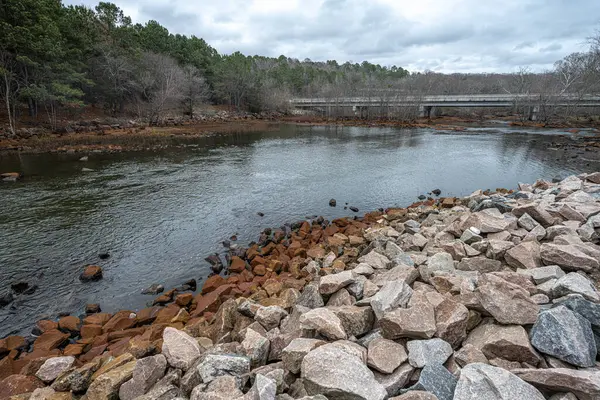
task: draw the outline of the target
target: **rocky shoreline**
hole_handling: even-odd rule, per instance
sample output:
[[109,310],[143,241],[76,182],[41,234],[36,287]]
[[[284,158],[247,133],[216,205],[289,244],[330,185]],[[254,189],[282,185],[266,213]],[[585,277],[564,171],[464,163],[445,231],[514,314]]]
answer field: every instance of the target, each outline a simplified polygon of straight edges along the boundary
[[[218,399],[306,399],[385,399],[420,400],[515,399],[590,400],[600,398],[600,294],[597,290],[600,272],[600,173],[572,176],[555,183],[539,180],[533,184],[519,184],[519,191],[476,192],[465,198],[429,199],[409,206],[370,213],[361,218],[301,221],[286,229],[267,229],[249,249],[231,245],[225,264],[226,274],[210,276],[196,295],[195,281],[162,293],[150,308],[134,312],[127,309],[114,314],[100,313],[100,305],[88,305],[86,317],[66,316],[54,321],[38,321],[31,337],[11,336],[0,340],[0,399]],[[81,279],[101,279],[101,270],[88,266]],[[219,261],[212,259],[215,271],[220,269]]]

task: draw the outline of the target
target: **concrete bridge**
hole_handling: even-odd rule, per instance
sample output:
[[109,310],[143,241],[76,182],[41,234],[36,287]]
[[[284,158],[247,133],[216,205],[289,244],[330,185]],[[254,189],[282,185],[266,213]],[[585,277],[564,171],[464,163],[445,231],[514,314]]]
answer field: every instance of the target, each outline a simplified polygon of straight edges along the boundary
[[453,95],[412,96],[394,95],[386,95],[384,96],[356,97],[326,98],[295,98],[290,100],[290,104],[296,108],[331,110],[331,108],[351,109],[353,113],[362,115],[363,111],[371,107],[418,107],[420,116],[429,118],[436,107],[453,107],[457,108],[472,107],[507,107],[524,106],[528,108],[530,119],[535,120],[541,106],[565,106],[588,107],[600,107],[600,96],[564,94],[559,96],[545,96],[538,94],[525,94]]

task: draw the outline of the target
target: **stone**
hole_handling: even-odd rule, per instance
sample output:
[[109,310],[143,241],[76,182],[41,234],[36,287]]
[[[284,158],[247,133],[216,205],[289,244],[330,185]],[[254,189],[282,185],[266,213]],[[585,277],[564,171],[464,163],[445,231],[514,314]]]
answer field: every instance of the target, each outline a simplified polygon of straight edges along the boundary
[[244,339],[241,344],[245,355],[250,359],[252,367],[254,367],[266,364],[269,353],[270,345],[269,340],[252,329],[248,329]]
[[451,272],[455,270],[454,265],[453,259],[451,254],[445,252],[441,252],[435,254],[428,260],[426,265],[420,265],[419,270],[420,274],[423,281],[430,284],[430,280],[436,273],[445,272]]
[[325,305],[322,297],[317,286],[312,284],[307,284],[304,288],[296,304],[302,306],[312,309],[323,307]]
[[450,344],[438,338],[427,340],[416,340],[408,341],[407,348],[409,353],[408,358],[411,365],[416,368],[422,368],[427,365],[434,364],[443,364],[453,354],[453,350]]
[[554,298],[558,298],[572,294],[580,294],[588,300],[595,302],[600,302],[600,294],[588,279],[579,273],[571,272],[558,279],[552,288],[552,295]]
[[285,369],[295,374],[300,373],[302,360],[309,352],[320,346],[325,344],[326,342],[317,339],[301,338],[296,338],[290,342],[290,344],[282,350],[282,359]]
[[355,274],[367,276],[370,276],[374,274],[375,270],[369,265],[364,263],[360,263],[352,270]]
[[481,273],[485,273],[498,271],[502,271],[502,262],[498,260],[493,260],[483,256],[482,257],[463,258],[457,266],[457,270],[468,271],[476,271]]
[[0,399],[7,399],[13,396],[33,392],[37,389],[44,388],[44,383],[34,376],[16,375],[10,375],[2,380],[0,383]]
[[36,371],[36,376],[41,380],[47,383],[49,383],[53,381],[60,375],[71,367],[75,361],[75,358],[71,356],[64,357],[56,357],[50,358],[44,362],[37,372]]
[[431,393],[424,391],[412,391],[399,396],[391,398],[389,399],[392,400],[438,400],[438,397]]
[[254,384],[249,393],[253,399],[262,400],[275,400],[277,391],[277,382],[273,379],[261,374],[257,374],[255,380]]
[[146,395],[140,396],[135,400],[186,400],[180,397],[181,392],[179,388],[174,385],[170,383],[160,384],[160,381],[156,386],[151,389]]
[[543,262],[547,265],[558,265],[564,269],[571,271],[576,271],[581,270],[587,272],[591,272],[600,269],[600,262],[599,260],[584,253],[576,245],[570,244],[562,245],[554,243],[543,243],[540,248],[540,254]]
[[301,315],[299,321],[302,327],[306,329],[314,329],[321,335],[331,340],[340,340],[348,338],[344,329],[341,320],[330,310],[326,308],[317,308],[309,311]]
[[[56,396],[56,392],[53,388],[49,387],[45,387],[43,388],[39,388],[34,390],[31,394],[29,398],[29,400],[51,400],[58,399],[54,396]],[[13,399],[13,397],[10,398]]]
[[371,281],[381,287],[387,283],[391,281],[400,281],[404,282],[409,285],[410,285],[418,278],[420,274],[418,269],[407,265],[401,264],[396,266],[391,269],[384,272],[379,272],[371,277]]
[[462,226],[465,230],[474,227],[482,233],[491,233],[500,232],[508,229],[511,224],[512,220],[503,216],[497,209],[489,209],[478,212],[471,213]]
[[482,324],[471,331],[463,344],[465,346],[470,345],[481,351],[487,359],[501,358],[510,361],[526,363],[530,365],[537,366],[540,361],[540,357],[533,348],[530,343],[528,335],[526,331],[522,326],[514,325]]
[[81,320],[78,318],[74,316],[68,316],[61,318],[58,323],[58,326],[61,331],[67,331],[72,333],[75,332],[79,332],[79,328],[81,324]]
[[377,338],[370,342],[368,346],[367,365],[372,368],[384,374],[390,374],[408,359],[404,346],[398,343],[382,338]]
[[319,285],[319,293],[326,295],[330,295],[347,286],[355,282],[356,276],[353,271],[344,271],[339,273],[330,275],[322,276]]
[[480,349],[471,344],[465,344],[461,349],[454,353],[454,357],[456,361],[460,367],[464,367],[469,364],[476,363],[489,363],[487,358]]
[[454,395],[454,400],[514,400],[518,399],[529,400],[544,400],[545,398],[537,389],[510,372],[503,369],[480,363],[474,363],[468,365],[463,368]]
[[254,318],[258,322],[268,331],[274,328],[279,326],[281,320],[288,315],[287,311],[279,306],[270,306],[266,307],[262,307],[257,310]]
[[435,310],[433,306],[422,293],[413,292],[413,295],[409,304],[409,308],[405,309],[399,308],[392,311],[386,312],[379,322],[384,337],[392,340],[405,337],[409,338],[424,339],[431,338],[437,330],[435,318]]
[[545,304],[549,304],[551,300],[550,299],[547,295],[541,293],[539,294],[538,294],[531,296],[531,300],[536,304],[541,305]]
[[364,263],[370,266],[375,269],[387,269],[388,265],[390,264],[390,260],[385,256],[373,250],[365,256],[360,257],[357,261],[360,263]]
[[378,320],[381,319],[386,311],[390,311],[399,307],[406,307],[412,295],[412,290],[408,284],[403,281],[390,281],[385,284],[378,293],[373,296],[370,302],[372,308]]
[[357,300],[349,293],[349,291],[343,288],[332,294],[327,303],[327,308],[333,307],[349,305],[353,305]]
[[184,332],[167,326],[163,332],[163,339],[162,352],[165,356],[170,366],[187,371],[192,365],[201,355],[201,349],[198,343],[195,339]]
[[390,374],[383,374],[376,371],[373,372],[376,381],[382,385],[387,392],[389,396],[395,396],[399,394],[402,388],[404,388],[415,371],[413,367],[409,363],[404,363],[393,372]]
[[375,316],[373,310],[369,307],[345,306],[339,307],[331,307],[330,310],[340,319],[342,326],[348,337],[352,336],[357,337],[361,336],[371,331],[375,322]]
[[446,299],[435,306],[436,331],[435,336],[449,343],[454,348],[458,347],[466,337],[467,328],[469,316],[469,311],[463,304],[448,299]]
[[149,357],[138,360],[134,369],[132,379],[124,383],[119,390],[119,400],[132,400],[145,394],[165,375],[167,364],[165,356],[161,354]]
[[593,303],[580,297],[573,296],[566,299],[557,304],[566,307],[579,314],[585,318],[591,323],[592,329],[596,331],[600,331],[600,304]]
[[465,230],[462,235],[461,234],[460,240],[469,245],[483,240],[482,235],[481,237],[479,233],[476,233],[476,231],[480,232],[479,230],[473,227],[470,228]]
[[553,279],[558,279],[564,276],[565,272],[557,265],[552,265],[530,269],[520,269],[516,271],[519,273],[531,277],[537,285],[538,285]]
[[597,350],[590,322],[579,314],[572,311],[568,308],[564,306],[559,306],[548,310],[541,312],[530,333],[531,343],[537,350],[571,364],[581,367],[591,367],[595,365]]
[[451,400],[455,399],[454,394],[457,383],[457,378],[453,375],[441,364],[427,364],[422,370],[417,383],[402,392],[419,391],[424,391],[432,393],[440,400]]
[[525,211],[518,220],[518,226],[528,231],[532,231],[535,227],[541,225],[527,213]]
[[506,252],[508,250],[516,245],[511,241],[496,240],[490,239],[488,242],[488,246],[486,252],[486,257],[491,258],[489,259],[499,260],[503,259]]
[[313,350],[304,357],[301,366],[301,374],[306,390],[309,395],[321,394],[332,400],[353,399],[376,400],[382,400],[387,397],[387,393],[383,386],[376,381],[373,374],[359,358],[349,354],[340,349],[330,345],[324,345]]
[[600,373],[596,370],[577,370],[565,368],[552,368],[548,369],[519,369],[511,371],[518,377],[527,382],[540,389],[555,392],[571,392],[575,394],[579,400],[592,400],[600,398]]
[[91,265],[86,267],[82,273],[79,278],[82,282],[89,282],[101,280],[103,276],[103,272],[102,268],[98,266]]
[[[229,376],[222,376],[207,384],[201,384],[194,388],[190,396],[190,400],[219,400],[240,399],[244,398],[238,381],[235,377]],[[250,400],[258,399],[258,397],[254,397],[255,393],[248,393],[247,399]]]
[[87,399],[90,400],[112,400],[118,398],[118,394],[120,386],[131,378],[136,365],[136,361],[132,361],[130,362],[98,376],[90,385],[86,393]]
[[478,287],[475,292],[481,306],[499,322],[503,324],[513,324],[522,325],[533,324],[536,320],[539,310],[539,306],[531,301],[529,294],[526,290],[517,285],[490,274],[486,274],[479,279]]
[[533,269],[541,266],[540,245],[535,241],[527,241],[529,242],[524,242],[507,250],[504,256],[505,260],[509,266],[516,268]]
[[555,220],[549,212],[544,209],[541,205],[533,203],[529,203],[524,205],[513,208],[512,213],[516,216],[520,218],[526,213],[530,215],[531,217],[545,228],[546,228],[555,224]]
[[51,330],[46,332],[45,332],[36,339],[33,346],[35,350],[46,351],[50,351],[55,349],[59,347],[65,343],[69,339],[70,335],[66,333],[63,333],[57,330]]
[[77,393],[85,392],[91,383],[93,374],[101,367],[104,361],[100,358],[96,358],[95,360],[69,373],[65,373],[57,378],[52,385],[53,389],[60,392],[67,392],[71,391]]
[[198,366],[197,368],[204,383],[209,383],[219,377],[226,376],[232,376],[237,378],[241,386],[245,379],[244,376],[250,373],[251,367],[251,363],[248,357],[226,354],[208,354]]

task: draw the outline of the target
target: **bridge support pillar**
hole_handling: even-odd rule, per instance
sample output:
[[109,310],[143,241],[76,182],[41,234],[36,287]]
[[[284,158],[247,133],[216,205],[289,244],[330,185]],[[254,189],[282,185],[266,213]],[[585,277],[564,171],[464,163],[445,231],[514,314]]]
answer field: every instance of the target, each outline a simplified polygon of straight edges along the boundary
[[421,118],[425,118],[430,119],[431,117],[432,112],[433,108],[432,106],[419,106],[419,117]]
[[540,110],[540,107],[538,106],[531,106],[533,107],[529,107],[529,114],[528,119],[531,121],[535,121],[538,119],[538,115]]

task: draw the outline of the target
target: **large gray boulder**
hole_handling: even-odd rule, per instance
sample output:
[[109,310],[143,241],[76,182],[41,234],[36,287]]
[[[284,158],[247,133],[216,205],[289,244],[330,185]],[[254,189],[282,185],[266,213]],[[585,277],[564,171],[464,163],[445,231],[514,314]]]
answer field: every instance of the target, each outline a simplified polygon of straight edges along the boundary
[[122,400],[131,400],[143,395],[164,376],[167,366],[167,361],[164,355],[160,354],[159,355],[148,357],[138,360],[136,365],[133,371],[133,375],[132,379],[124,383],[119,390],[119,398]]
[[457,382],[457,378],[452,374],[441,364],[427,364],[421,371],[418,382],[410,388],[401,391],[401,392],[420,391],[432,392],[439,400],[453,400]]
[[412,340],[407,343],[407,347],[409,354],[408,356],[409,362],[413,367],[420,368],[430,364],[443,364],[453,353],[452,346],[444,340],[437,338],[427,340]]
[[597,350],[591,325],[589,321],[577,313],[564,306],[558,306],[558,307],[541,312],[530,333],[532,345],[539,351],[543,353],[557,358],[561,360],[580,367],[591,367],[595,365]]
[[406,282],[395,280],[386,283],[375,296],[373,296],[370,303],[372,308],[376,315],[377,319],[381,319],[384,313],[400,307],[406,308],[412,295],[412,290]]
[[454,400],[515,400],[519,399],[526,400],[545,400],[545,397],[534,387],[513,374],[503,369],[480,363],[469,364],[462,369],[455,392]]
[[356,275],[353,271],[350,270],[328,275],[321,277],[319,284],[319,293],[326,295],[330,295],[347,286],[353,283],[356,279]]
[[600,302],[600,295],[591,282],[585,277],[579,273],[571,272],[557,280],[552,289],[552,297],[557,298],[572,294],[579,294],[591,301],[596,302]]
[[316,330],[319,334],[331,340],[340,340],[348,338],[344,329],[341,321],[329,308],[318,308],[309,311],[306,313],[301,315],[299,320],[300,324],[303,328]]
[[441,252],[435,254],[429,258],[426,264],[420,266],[419,270],[422,280],[430,284],[430,279],[438,273],[451,272],[455,270],[454,263],[452,255],[446,252]]
[[226,376],[232,376],[237,378],[240,383],[245,381],[245,376],[250,373],[251,364],[250,359],[247,357],[228,354],[210,354],[205,356],[203,361],[199,364],[197,368],[204,383],[209,383],[219,377]]
[[170,366],[187,371],[201,355],[202,351],[196,339],[184,332],[170,327],[164,328],[163,339],[162,353],[166,358]]
[[320,346],[325,344],[325,342],[317,339],[301,338],[296,338],[286,347],[282,351],[282,360],[284,365],[287,370],[295,374],[300,372],[302,360],[309,352]]
[[329,400],[382,400],[387,397],[387,393],[383,386],[376,381],[373,374],[362,361],[361,359],[331,345],[324,345],[313,350],[304,357],[301,367],[301,375],[308,395],[324,394]]

